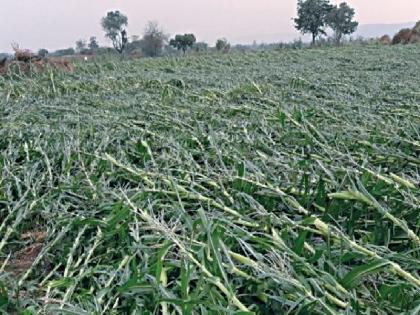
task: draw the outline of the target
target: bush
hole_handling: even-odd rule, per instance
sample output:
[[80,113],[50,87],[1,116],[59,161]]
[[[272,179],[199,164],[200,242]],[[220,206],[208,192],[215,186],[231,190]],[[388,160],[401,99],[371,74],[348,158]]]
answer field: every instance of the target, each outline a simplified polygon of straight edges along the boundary
[[379,43],[383,45],[390,45],[392,42],[391,37],[388,35],[383,35],[383,36],[379,38]]
[[406,28],[399,31],[394,37],[392,41],[393,46],[394,45],[399,44],[405,44],[420,43],[420,21],[416,23],[416,24],[413,28],[413,29]]
[[38,52],[38,56],[43,57],[41,58],[45,58],[49,53],[47,49],[40,49]]
[[393,45],[400,44],[407,44],[410,42],[410,38],[412,34],[412,30],[408,28],[407,28],[400,30],[393,38],[392,43]]
[[230,51],[231,47],[230,43],[224,38],[220,39],[218,39],[215,46],[217,50],[222,52],[227,53]]
[[420,34],[420,21],[418,21],[413,29],[413,31],[414,31],[419,34]]

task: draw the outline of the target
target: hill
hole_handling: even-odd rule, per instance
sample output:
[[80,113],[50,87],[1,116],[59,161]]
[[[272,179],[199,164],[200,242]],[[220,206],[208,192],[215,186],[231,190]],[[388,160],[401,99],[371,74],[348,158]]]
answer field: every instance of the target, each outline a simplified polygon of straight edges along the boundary
[[0,311],[9,314],[141,314],[412,314],[418,310],[420,280],[419,275],[419,161],[420,46],[366,47],[353,46],[336,49],[315,49],[128,61],[106,58],[77,64],[73,74],[52,70],[26,76],[18,72],[0,80],[0,305]]
[[361,36],[365,38],[378,38],[386,34],[392,37],[400,30],[406,28],[412,28],[417,23],[413,22],[408,23],[394,24],[369,24],[359,25],[358,29],[354,35],[356,37]]

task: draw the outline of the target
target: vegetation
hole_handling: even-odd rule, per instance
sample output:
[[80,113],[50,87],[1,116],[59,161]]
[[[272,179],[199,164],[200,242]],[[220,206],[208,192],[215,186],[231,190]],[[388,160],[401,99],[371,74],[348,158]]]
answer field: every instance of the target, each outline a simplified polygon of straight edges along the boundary
[[160,27],[157,22],[149,22],[146,27],[144,33],[142,41],[142,50],[145,55],[151,57],[156,57],[162,55],[163,49],[168,40],[168,36]]
[[393,38],[391,43],[395,45],[400,44],[409,44],[420,43],[420,21],[416,23],[416,24],[412,29],[408,28],[400,30]]
[[337,45],[340,45],[343,35],[347,35],[351,34],[355,32],[358,26],[358,22],[354,21],[355,10],[348,5],[347,3],[343,2],[338,6],[334,6],[331,10],[327,16],[327,23],[332,29],[335,33],[335,38]]
[[205,52],[209,50],[208,44],[205,42],[198,42],[193,45],[193,50],[196,52]]
[[76,52],[79,53],[83,53],[87,48],[87,44],[85,40],[79,39],[81,40],[77,40],[75,44],[76,48]]
[[50,55],[55,56],[70,56],[75,54],[76,52],[74,48],[70,47],[70,48],[56,50],[56,51],[50,54]]
[[89,40],[88,47],[91,51],[94,51],[100,48],[99,44],[96,37],[92,36]]
[[314,46],[317,38],[321,35],[326,35],[326,27],[330,27],[334,32],[334,34],[336,45],[340,45],[343,35],[349,35],[355,32],[358,26],[358,22],[354,21],[355,10],[349,6],[345,1],[338,6],[331,5],[328,0],[298,0],[298,17],[294,19],[296,29],[300,31],[304,34],[308,33],[312,34],[312,45]]
[[114,48],[117,52],[121,54],[123,53],[128,42],[128,40],[126,28],[128,24],[128,18],[123,14],[119,11],[109,11],[106,17],[102,18],[101,23],[102,27],[106,33],[106,37],[111,40]]
[[22,76],[19,72],[0,78],[0,165],[0,312],[7,314],[373,314],[417,314],[420,306],[419,249],[420,160],[419,125],[420,47],[414,46],[379,46],[302,50],[124,61],[105,58],[78,64],[75,73],[45,71],[37,75]]
[[179,50],[182,50],[184,54],[186,53],[187,49],[192,48],[193,46],[196,42],[196,38],[194,34],[187,34],[181,35],[179,34],[175,36],[175,38],[170,40],[169,44],[175,48]]
[[332,8],[328,0],[298,0],[298,17],[294,19],[296,29],[300,31],[304,34],[309,32],[312,36],[312,45],[315,45],[316,39],[319,35],[326,35],[325,28],[327,24],[327,18]]
[[43,57],[41,58],[45,58],[49,53],[47,49],[40,49],[38,52],[38,56]]
[[231,49],[231,45],[230,44],[227,40],[226,38],[222,38],[217,40],[215,46],[217,51],[220,51],[227,52]]

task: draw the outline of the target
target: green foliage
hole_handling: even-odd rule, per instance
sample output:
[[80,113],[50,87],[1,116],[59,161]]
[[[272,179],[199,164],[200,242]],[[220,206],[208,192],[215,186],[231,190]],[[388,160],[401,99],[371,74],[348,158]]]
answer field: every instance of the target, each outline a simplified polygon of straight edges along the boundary
[[128,24],[128,18],[123,14],[119,11],[111,11],[107,13],[107,16],[102,18],[101,23],[102,28],[105,32],[105,36],[110,39],[115,49],[119,54],[123,53],[128,42],[128,40],[126,28]]
[[81,53],[82,51],[86,50],[87,46],[87,45],[86,41],[82,40],[78,40],[77,42],[76,40],[76,51],[77,53]]
[[204,52],[208,51],[208,44],[205,42],[198,42],[194,44],[193,47],[192,47],[195,52]]
[[130,61],[113,56],[77,63],[75,73],[48,71],[30,76],[15,73],[0,80],[0,298],[0,314],[361,314],[418,314],[420,301],[419,254],[420,154],[419,132],[420,76],[419,45],[383,47],[371,45],[248,53],[215,54],[190,58],[161,58]]
[[95,51],[95,50],[99,49],[99,45],[96,37],[95,36],[91,36],[89,40],[88,47],[91,51]]
[[55,51],[50,55],[57,56],[70,56],[75,54],[76,52],[74,48],[68,48],[66,49],[60,49]]
[[143,36],[142,41],[141,48],[145,56],[156,57],[161,55],[165,44],[168,40],[168,36],[160,27],[157,22],[149,22],[146,27]]
[[39,57],[45,58],[49,53],[50,52],[46,49],[40,49],[38,52],[38,56],[41,56]]
[[296,29],[302,32],[303,34],[308,33],[312,34],[312,44],[315,44],[316,38],[320,35],[325,35],[325,28],[327,21],[327,17],[332,8],[328,0],[298,0],[298,17],[294,19]]
[[194,34],[185,34],[183,35],[179,34],[175,36],[175,38],[170,40],[169,44],[175,48],[179,50],[183,50],[184,55],[188,48],[192,48],[193,46],[196,42],[196,38]]
[[335,37],[337,45],[340,45],[343,35],[347,35],[351,34],[355,32],[358,26],[358,22],[353,20],[355,14],[355,10],[348,5],[347,3],[343,2],[338,6],[334,6],[331,10],[327,16],[327,24],[333,29],[335,33]]
[[217,51],[225,52],[229,52],[231,48],[231,46],[227,39],[226,38],[222,38],[217,40],[215,46]]

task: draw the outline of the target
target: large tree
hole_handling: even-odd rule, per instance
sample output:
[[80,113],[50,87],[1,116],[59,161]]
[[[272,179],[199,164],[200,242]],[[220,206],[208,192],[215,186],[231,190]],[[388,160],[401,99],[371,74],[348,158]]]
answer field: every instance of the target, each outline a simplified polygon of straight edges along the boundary
[[217,51],[229,52],[230,48],[231,50],[231,46],[230,44],[226,38],[222,38],[217,40],[215,46]]
[[312,44],[314,45],[318,36],[326,34],[324,29],[326,25],[327,17],[332,8],[332,7],[327,0],[298,0],[298,17],[294,19],[296,29],[300,31],[304,34],[308,33],[312,34]]
[[331,10],[327,16],[327,24],[334,30],[336,43],[338,45],[340,45],[343,35],[347,35],[351,34],[355,32],[357,28],[359,23],[353,20],[355,15],[355,10],[348,5],[347,3],[343,2],[338,6],[334,6]]
[[196,42],[196,38],[194,34],[185,34],[183,35],[177,34],[174,39],[171,39],[169,44],[179,50],[182,50],[184,54],[188,48],[192,48],[193,46]]
[[113,46],[118,53],[123,53],[126,47],[128,40],[126,28],[128,24],[128,18],[123,14],[119,11],[111,11],[107,13],[107,16],[102,18],[101,24],[106,34],[106,37],[112,41]]
[[149,22],[145,28],[142,40],[142,49],[143,53],[147,56],[154,57],[161,55],[164,46],[168,39],[168,36],[159,25],[157,22]]

